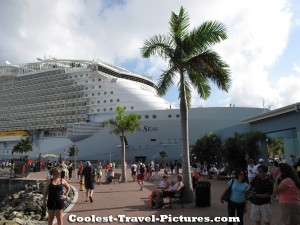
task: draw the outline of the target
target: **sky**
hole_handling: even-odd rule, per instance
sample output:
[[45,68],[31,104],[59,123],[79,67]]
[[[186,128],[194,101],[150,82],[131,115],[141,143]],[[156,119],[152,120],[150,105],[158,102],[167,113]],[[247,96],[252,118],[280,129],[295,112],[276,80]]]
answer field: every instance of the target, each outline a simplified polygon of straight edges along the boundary
[[[228,39],[212,47],[230,65],[231,77],[231,84],[228,93],[222,91],[212,84],[212,92],[208,100],[202,100],[194,90],[192,96],[192,107],[220,107],[234,105],[238,107],[266,107],[273,109],[295,103],[300,101],[300,2],[295,0],[165,0],[44,0],[0,0],[0,65],[4,65],[7,59],[12,64],[33,62],[40,58],[48,58],[101,60],[143,75],[152,76],[155,81],[167,66],[165,61],[156,57],[145,59],[141,57],[140,49],[145,40],[156,34],[167,34],[169,27],[168,23],[172,11],[178,13],[181,5],[185,8],[189,15],[191,29],[200,25],[206,21],[219,21],[227,27]],[[164,97],[168,101],[177,106],[179,105],[178,94],[178,88],[173,85]]]

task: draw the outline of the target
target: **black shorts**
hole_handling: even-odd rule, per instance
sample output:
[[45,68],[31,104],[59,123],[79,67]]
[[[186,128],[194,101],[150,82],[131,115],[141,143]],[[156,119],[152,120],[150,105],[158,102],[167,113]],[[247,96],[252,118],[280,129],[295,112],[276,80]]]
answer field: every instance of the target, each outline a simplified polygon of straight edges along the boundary
[[64,201],[59,199],[60,200],[56,200],[48,199],[47,204],[48,211],[49,210],[62,210],[64,207]]
[[135,176],[136,175],[136,171],[132,171],[132,175]]

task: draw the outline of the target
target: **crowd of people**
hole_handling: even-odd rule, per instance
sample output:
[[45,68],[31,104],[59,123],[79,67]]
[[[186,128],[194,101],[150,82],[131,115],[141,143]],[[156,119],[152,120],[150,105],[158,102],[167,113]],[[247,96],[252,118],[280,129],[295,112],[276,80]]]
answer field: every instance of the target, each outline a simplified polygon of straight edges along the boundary
[[[221,202],[224,203],[226,193],[230,190],[230,196],[228,200],[228,216],[231,217],[237,215],[240,219],[239,225],[243,225],[243,216],[250,207],[250,217],[255,223],[257,225],[262,223],[263,221],[265,225],[271,224],[272,216],[272,212],[271,203],[272,199],[277,200],[278,198],[281,209],[281,215],[280,222],[285,225],[293,225],[300,224],[300,189],[299,166],[300,158],[297,162],[283,163],[279,163],[275,160],[269,159],[268,164],[264,164],[264,160],[261,158],[256,166],[251,158],[248,164],[247,170],[239,169],[235,169],[235,177],[229,180],[226,188],[221,196]],[[248,208],[247,204],[248,200],[250,205]]]

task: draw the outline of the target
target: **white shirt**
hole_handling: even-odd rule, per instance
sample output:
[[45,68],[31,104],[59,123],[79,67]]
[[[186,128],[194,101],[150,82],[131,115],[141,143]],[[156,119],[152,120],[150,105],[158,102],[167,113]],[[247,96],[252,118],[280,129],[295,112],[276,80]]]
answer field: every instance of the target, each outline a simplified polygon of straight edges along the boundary
[[252,178],[256,176],[255,172],[257,172],[257,166],[252,165],[248,165],[247,169],[248,173],[248,177],[251,177]]
[[132,164],[131,169],[132,167],[134,172],[135,171],[137,170],[137,165],[136,164]]

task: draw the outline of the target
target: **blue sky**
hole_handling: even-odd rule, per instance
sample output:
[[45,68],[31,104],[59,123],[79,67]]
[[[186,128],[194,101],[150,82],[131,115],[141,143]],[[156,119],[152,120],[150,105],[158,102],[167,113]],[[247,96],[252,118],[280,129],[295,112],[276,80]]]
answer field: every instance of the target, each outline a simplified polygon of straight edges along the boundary
[[[227,28],[229,39],[213,47],[230,66],[232,80],[231,87],[228,93],[223,93],[212,85],[212,93],[209,99],[205,101],[201,100],[194,90],[192,101],[193,107],[206,106],[226,106],[230,105],[260,107],[264,106],[273,109],[300,101],[300,2],[296,0],[214,0],[195,0],[107,0],[103,1],[81,0],[46,0],[42,1],[26,0],[21,2],[16,0],[2,0],[0,4],[0,65],[5,64],[6,59],[13,63],[24,63],[36,61],[37,57],[42,58],[49,57],[79,59],[99,59],[128,69],[141,74],[150,75],[157,79],[161,71],[165,68],[166,64],[163,60],[157,58],[141,59],[140,48],[145,40],[151,36],[168,32],[168,21],[172,11],[177,12],[182,4],[190,16],[191,28],[195,27],[208,20],[217,20],[223,23]],[[177,87],[172,87],[164,98],[178,107],[178,96]]]

